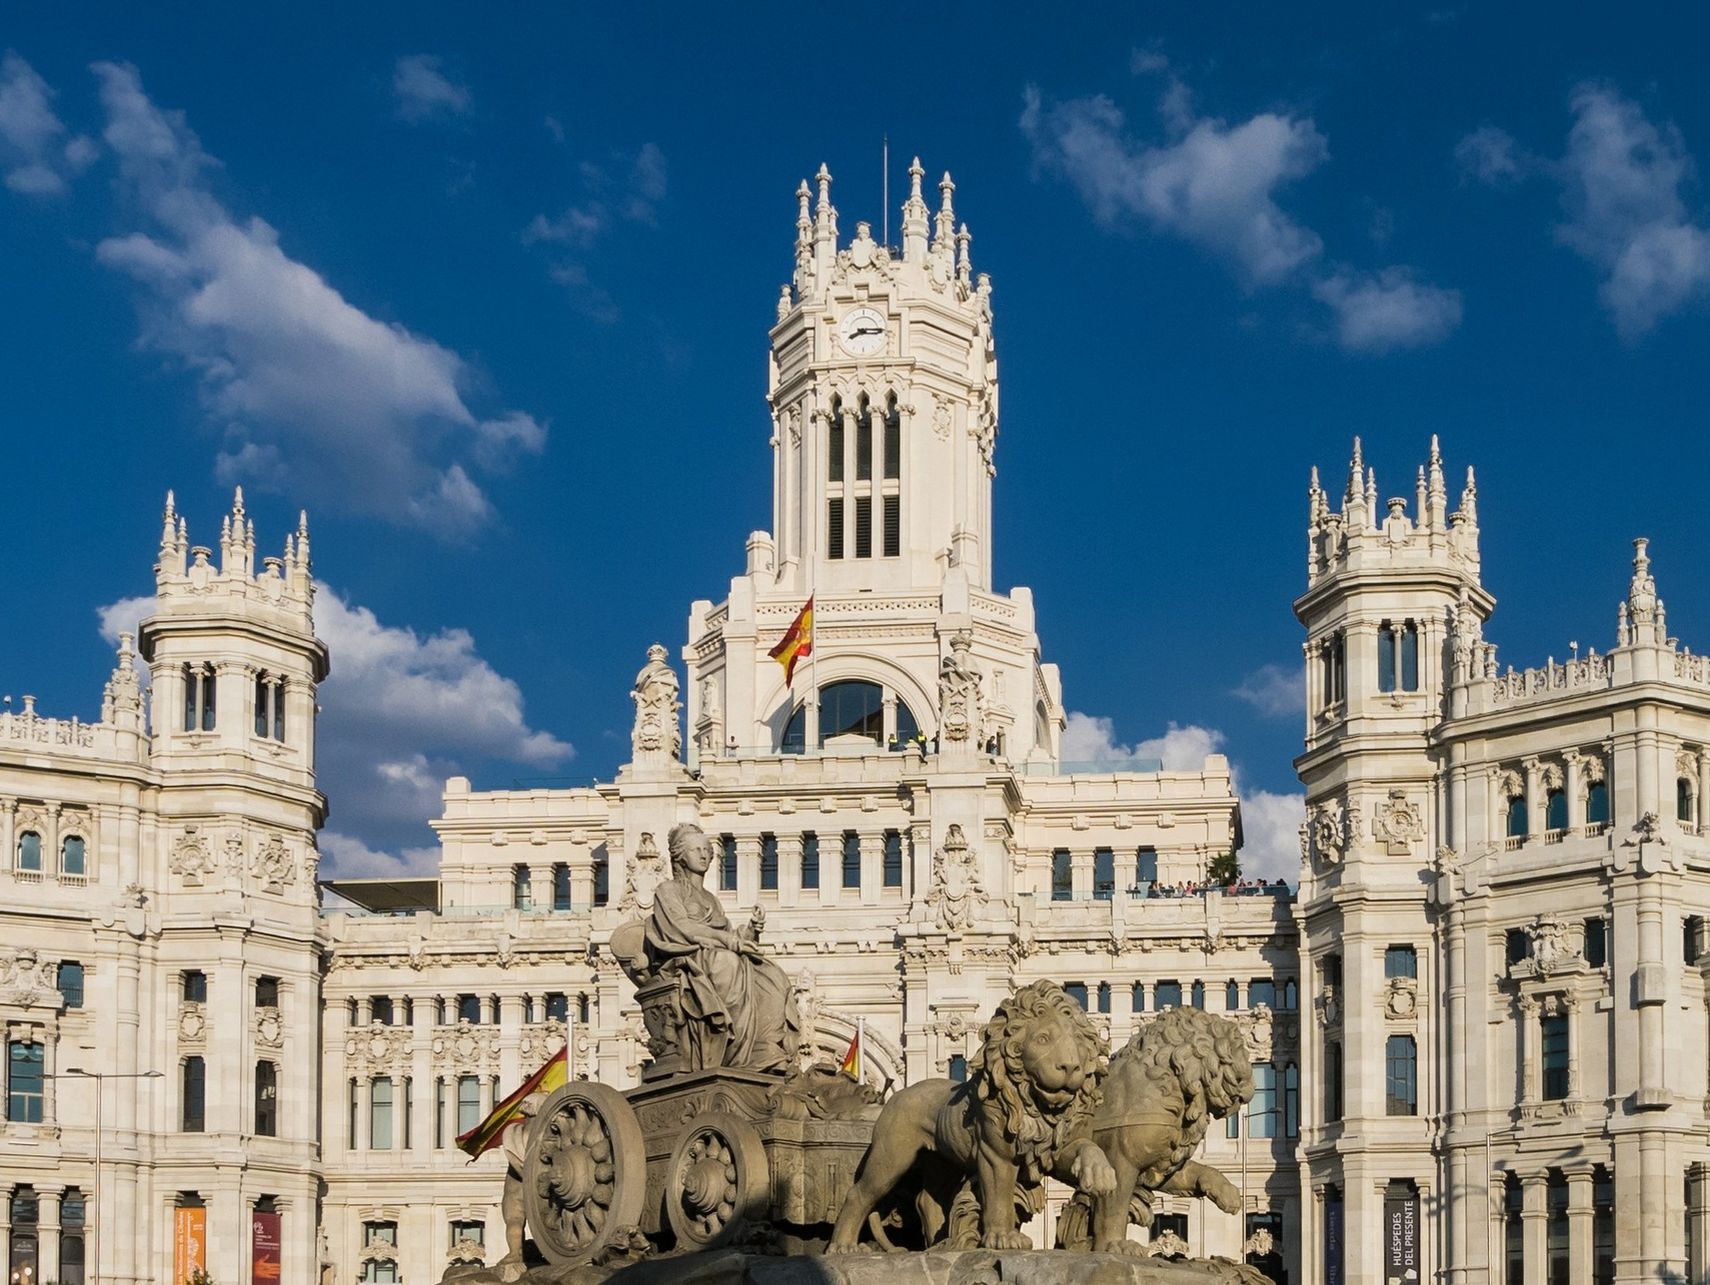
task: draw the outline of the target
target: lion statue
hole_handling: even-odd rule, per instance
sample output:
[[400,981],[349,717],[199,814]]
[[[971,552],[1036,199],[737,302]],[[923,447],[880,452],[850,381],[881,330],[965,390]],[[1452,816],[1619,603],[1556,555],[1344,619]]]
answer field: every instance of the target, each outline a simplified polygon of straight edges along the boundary
[[1209,1197],[1225,1212],[1239,1212],[1240,1193],[1219,1171],[1190,1159],[1212,1120],[1223,1118],[1253,1097],[1254,1086],[1243,1034],[1234,1021],[1192,1008],[1166,1009],[1143,1026],[1111,1060],[1101,1100],[1091,1122],[1091,1136],[1115,1169],[1115,1183],[1108,1193],[1078,1193],[1058,1218],[1058,1247],[1144,1254],[1146,1248],[1125,1238],[1129,1217],[1143,1227],[1151,1226],[1153,1192]]
[[886,1104],[874,1125],[872,1140],[835,1222],[827,1253],[855,1251],[862,1227],[869,1222],[880,1247],[891,1247],[878,1210],[901,1211],[912,1197],[922,1247],[935,1243],[947,1229],[950,1248],[1029,1249],[1032,1243],[1019,1229],[1018,1210],[1036,1210],[1042,1199],[1045,1176],[1055,1176],[1084,1192],[1111,1192],[1115,1176],[1100,1149],[1087,1137],[1107,1063],[1103,1042],[1088,1016],[1059,986],[1042,980],[1022,987],[1001,1003],[982,1033],[982,1046],[967,1082],[930,1079],[904,1088]]

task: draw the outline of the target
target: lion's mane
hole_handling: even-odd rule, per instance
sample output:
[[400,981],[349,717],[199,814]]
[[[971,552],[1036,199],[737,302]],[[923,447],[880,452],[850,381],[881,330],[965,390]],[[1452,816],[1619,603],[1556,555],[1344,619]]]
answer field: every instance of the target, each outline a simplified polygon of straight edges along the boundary
[[[1085,1136],[1093,1114],[1102,1099],[1101,1083],[1108,1066],[1108,1056],[1098,1030],[1083,1009],[1056,984],[1044,980],[1021,987],[1001,1003],[985,1027],[972,1088],[977,1099],[1000,1118],[1004,1135],[1014,1142],[1021,1187],[1032,1187],[1042,1182],[1062,1148],[1077,1136]],[[1035,1099],[1023,1061],[1022,1046],[1042,1021],[1060,1018],[1075,1036],[1087,1073],[1077,1093],[1065,1107],[1047,1114]]]

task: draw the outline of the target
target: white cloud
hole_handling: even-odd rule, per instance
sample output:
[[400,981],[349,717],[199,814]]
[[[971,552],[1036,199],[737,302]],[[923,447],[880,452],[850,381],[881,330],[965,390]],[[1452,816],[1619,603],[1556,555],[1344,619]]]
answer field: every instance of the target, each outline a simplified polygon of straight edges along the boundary
[[10,50],[0,57],[0,166],[7,189],[26,195],[53,195],[65,191],[67,180],[84,170],[97,154],[96,144],[86,137],[71,135],[52,107],[54,92],[28,62]]
[[[578,167],[584,190],[583,199],[551,217],[538,213],[520,234],[524,244],[549,246],[553,255],[547,269],[551,278],[566,287],[580,308],[596,321],[609,324],[617,319],[617,310],[609,293],[592,281],[585,262],[589,251],[624,222],[656,227],[659,207],[668,189],[668,165],[663,151],[654,143],[646,142],[633,155],[618,154],[610,167],[583,160]],[[562,127],[548,116],[549,129],[562,141]]]
[[401,119],[414,122],[444,115],[461,115],[470,109],[473,100],[468,87],[452,82],[442,71],[442,59],[435,55],[416,54],[398,57],[394,71],[393,86],[397,112]]
[[1388,268],[1377,274],[1357,274],[1341,270],[1313,284],[1313,295],[1334,311],[1341,346],[1351,351],[1372,353],[1433,344],[1443,339],[1459,325],[1463,311],[1460,291],[1418,283],[1407,269]]
[[1520,151],[1514,138],[1504,130],[1485,124],[1459,141],[1455,149],[1454,158],[1465,176],[1489,185],[1497,186],[1518,181],[1531,166],[1531,160]]
[[121,177],[154,227],[101,242],[99,261],[133,279],[142,289],[145,345],[179,360],[198,376],[209,418],[224,434],[216,469],[222,479],[275,485],[286,470],[317,478],[322,496],[353,510],[421,524],[447,536],[460,536],[487,519],[492,509],[463,459],[492,467],[509,454],[542,450],[546,430],[523,412],[507,410],[483,419],[466,400],[476,375],[458,354],[397,324],[380,321],[353,305],[317,273],[284,253],[275,230],[258,218],[239,223],[204,187],[201,174],[213,164],[180,113],[161,110],[148,98],[133,67],[96,64],[108,120],[105,139],[119,160]]
[[1624,338],[1636,338],[1710,286],[1710,234],[1689,219],[1680,187],[1694,175],[1694,163],[1674,125],[1655,126],[1636,104],[1604,86],[1581,85],[1570,102],[1575,116],[1562,169],[1568,221],[1557,230],[1562,241],[1608,273],[1599,293]]
[[1275,664],[1267,664],[1245,677],[1232,694],[1252,706],[1260,713],[1269,717],[1289,717],[1303,715],[1305,706],[1304,671],[1298,666],[1287,667]]
[[356,878],[389,878],[437,875],[440,850],[436,847],[405,848],[398,854],[372,848],[353,836],[333,830],[322,830],[316,842],[322,859],[321,877]]
[[[1458,292],[1416,282],[1410,269],[1393,266],[1371,273],[1318,268],[1324,249],[1321,237],[1282,208],[1277,196],[1288,184],[1313,172],[1329,158],[1328,142],[1309,117],[1265,111],[1235,124],[1197,113],[1186,85],[1171,73],[1157,106],[1166,139],[1150,142],[1131,136],[1123,114],[1108,97],[1096,96],[1049,104],[1029,86],[1019,126],[1031,144],[1036,171],[1059,173],[1075,187],[1098,221],[1111,228],[1137,224],[1190,241],[1226,263],[1247,288],[1304,282],[1335,314],[1337,338],[1348,351],[1370,353],[1437,342],[1459,324],[1461,307]],[[1167,71],[1167,60],[1149,52],[1133,61],[1136,72]]]
[[1298,881],[1300,874],[1299,828],[1305,817],[1304,795],[1300,793],[1282,794],[1264,791],[1242,794],[1241,803],[1244,843],[1240,853],[1241,870],[1245,877],[1270,880],[1282,878],[1292,885]]
[[[559,767],[575,754],[571,744],[527,724],[521,689],[478,654],[473,636],[464,629],[443,629],[430,635],[380,622],[371,610],[349,602],[327,585],[316,583],[315,630],[331,651],[332,673],[318,691],[317,777],[328,796],[341,840],[362,846],[362,852],[407,844],[439,810],[443,781],[472,762],[499,760],[538,770]],[[125,598],[99,610],[101,631],[110,641],[154,610],[154,597]]]
[[1171,721],[1162,735],[1141,741],[1131,746],[1116,743],[1113,719],[1070,711],[1060,742],[1060,760],[1069,764],[1098,764],[1110,766],[1133,761],[1161,760],[1165,771],[1201,771],[1207,755],[1220,752],[1224,738],[1221,732],[1196,725],[1179,725]]

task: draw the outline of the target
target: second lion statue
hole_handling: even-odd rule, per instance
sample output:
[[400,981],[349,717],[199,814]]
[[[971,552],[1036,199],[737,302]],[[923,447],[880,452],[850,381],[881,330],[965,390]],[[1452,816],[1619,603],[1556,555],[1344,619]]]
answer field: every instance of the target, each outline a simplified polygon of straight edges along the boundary
[[[1043,981],[1023,986],[1001,1003],[982,1033],[982,1046],[968,1081],[926,1080],[901,1090],[885,1106],[874,1126],[872,1141],[836,1219],[827,1252],[853,1252],[864,1227],[882,1204],[895,1211],[913,1203],[923,1245],[935,1243],[948,1229],[951,1248],[970,1248],[975,1238],[952,1209],[977,1213],[978,1245],[990,1249],[1024,1249],[1033,1247],[1018,1225],[1018,1205],[1034,1208],[1048,1174],[1092,1196],[1113,1192],[1117,1175],[1089,1132],[1107,1062],[1103,1041],[1083,1009],[1054,983]],[[886,1245],[883,1229],[874,1219],[874,1238]]]
[[1141,1226],[1151,1226],[1156,1192],[1209,1198],[1228,1213],[1239,1212],[1240,1192],[1215,1168],[1191,1159],[1211,1122],[1237,1110],[1254,1096],[1253,1076],[1242,1030],[1231,1020],[1191,1008],[1172,1008],[1149,1020],[1111,1060],[1101,1101],[1090,1124],[1091,1136],[1114,1166],[1116,1182],[1110,1194],[1077,1194],[1059,1217],[1057,1243],[1062,1248],[1145,1254],[1146,1248],[1125,1238],[1130,1217]]

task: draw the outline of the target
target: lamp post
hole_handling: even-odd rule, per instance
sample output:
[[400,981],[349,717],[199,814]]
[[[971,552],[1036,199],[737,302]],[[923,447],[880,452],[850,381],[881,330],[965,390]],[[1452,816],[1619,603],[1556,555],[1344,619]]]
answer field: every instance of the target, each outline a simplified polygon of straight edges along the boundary
[[58,1074],[90,1079],[95,1082],[96,1096],[96,1134],[94,1192],[94,1217],[90,1222],[91,1258],[90,1285],[99,1285],[100,1271],[100,1242],[105,1210],[101,1200],[102,1150],[104,1129],[103,1108],[103,1082],[109,1079],[163,1079],[164,1072],[157,1070],[129,1073],[95,1072],[78,1067],[68,1067]]

